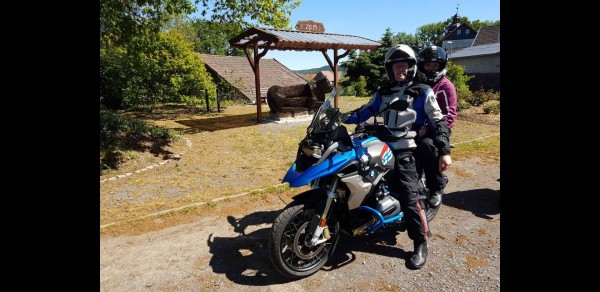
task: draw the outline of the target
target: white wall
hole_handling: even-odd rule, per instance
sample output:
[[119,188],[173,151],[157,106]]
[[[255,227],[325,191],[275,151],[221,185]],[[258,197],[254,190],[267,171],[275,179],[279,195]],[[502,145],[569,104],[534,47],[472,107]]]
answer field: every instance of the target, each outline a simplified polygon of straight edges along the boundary
[[456,59],[451,58],[450,60],[454,63],[465,67],[465,73],[469,74],[478,73],[500,73],[500,55],[498,54],[496,55],[491,55],[472,57],[467,57]]

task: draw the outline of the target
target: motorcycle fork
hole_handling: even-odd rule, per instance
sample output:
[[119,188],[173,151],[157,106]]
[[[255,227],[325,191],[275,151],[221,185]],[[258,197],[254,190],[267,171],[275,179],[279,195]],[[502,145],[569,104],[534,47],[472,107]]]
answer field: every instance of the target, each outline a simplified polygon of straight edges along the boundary
[[323,214],[315,214],[311,222],[310,226],[310,230],[313,230],[312,234],[313,234],[310,240],[310,245],[315,246],[326,241],[331,237],[327,224],[327,215],[331,207],[333,201],[336,195],[336,191],[339,180],[335,175],[330,186],[326,191],[326,195],[327,195],[322,213]]

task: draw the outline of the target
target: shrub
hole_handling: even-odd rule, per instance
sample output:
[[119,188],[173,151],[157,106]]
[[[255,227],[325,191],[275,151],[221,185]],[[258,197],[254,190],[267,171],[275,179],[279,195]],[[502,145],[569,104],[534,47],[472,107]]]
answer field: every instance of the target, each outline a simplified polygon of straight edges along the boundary
[[457,110],[459,111],[465,109],[467,109],[471,107],[471,103],[470,105],[465,99],[460,99],[459,97],[458,101],[458,105]]
[[136,147],[139,138],[143,136],[148,136],[152,139],[156,139],[166,141],[177,139],[178,133],[174,130],[148,124],[142,121],[127,117],[113,110],[100,106],[100,171],[108,169],[116,169],[123,160],[122,150],[123,151]]
[[191,43],[185,41],[182,35],[176,32],[161,32],[156,39],[140,37],[132,38],[125,46],[113,46],[100,48],[100,96],[104,97],[103,105],[113,109],[130,108],[141,105],[150,105],[167,102],[184,102],[194,104],[197,99],[203,99],[205,90],[209,93],[210,100],[214,101],[216,97],[216,87],[202,61],[193,52]]
[[499,114],[500,112],[500,101],[498,100],[492,100],[483,104],[483,107],[484,113],[489,114]]
[[500,97],[500,93],[498,92],[494,92],[493,90],[485,91],[482,89],[480,89],[476,91],[470,96],[465,100],[474,106],[479,106],[489,101],[499,101]]
[[454,64],[452,61],[448,61],[446,66],[447,71],[446,75],[449,80],[454,84],[457,94],[458,110],[465,109],[470,107],[468,100],[471,98],[472,94],[467,84],[468,81],[474,77],[465,75],[464,70],[464,66]]
[[369,93],[368,93],[366,88],[367,86],[366,78],[364,76],[360,76],[357,83],[356,81],[353,85],[355,96],[360,97],[364,97],[369,96]]

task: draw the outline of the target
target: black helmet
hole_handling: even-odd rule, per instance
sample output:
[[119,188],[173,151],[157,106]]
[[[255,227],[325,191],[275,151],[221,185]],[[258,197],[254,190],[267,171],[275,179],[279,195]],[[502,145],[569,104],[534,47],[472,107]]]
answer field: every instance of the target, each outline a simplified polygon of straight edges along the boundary
[[[436,82],[443,77],[446,73],[446,68],[448,57],[446,51],[442,47],[431,45],[429,45],[422,49],[419,53],[417,58],[418,60],[417,64],[418,68],[419,79],[423,82],[431,85]],[[439,69],[436,71],[425,71],[424,67],[424,63],[428,62],[437,62],[439,65]]]
[[407,81],[411,80],[415,77],[416,73],[416,59],[414,51],[410,46],[403,44],[399,44],[392,47],[386,52],[385,57],[385,63],[384,63],[388,79],[391,81],[395,81],[395,77],[392,68],[392,64],[397,62],[404,61],[409,63],[408,75]]

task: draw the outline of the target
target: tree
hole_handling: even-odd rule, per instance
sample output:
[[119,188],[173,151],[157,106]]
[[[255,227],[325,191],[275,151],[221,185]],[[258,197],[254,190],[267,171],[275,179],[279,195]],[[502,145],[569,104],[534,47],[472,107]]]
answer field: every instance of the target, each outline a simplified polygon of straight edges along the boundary
[[345,79],[340,81],[341,85],[348,88],[355,88],[354,83],[362,82],[360,77],[364,78],[366,83],[364,87],[367,92],[374,92],[386,79],[385,69],[383,65],[386,51],[387,51],[394,41],[393,35],[389,26],[379,42],[383,44],[375,52],[365,51],[358,53],[354,50],[349,54],[348,61],[343,62],[343,65],[346,69]]
[[184,36],[177,31],[159,32],[157,40],[140,37],[131,38],[127,48],[120,46],[113,46],[106,48],[101,48],[100,61],[100,93],[104,98],[103,103],[110,108],[126,108],[141,105],[151,105],[161,102],[175,102],[196,103],[198,96],[204,96],[205,89],[214,100],[215,94],[215,86],[203,63],[193,52],[191,43],[185,41]]
[[199,19],[193,19],[186,15],[177,15],[163,25],[163,31],[177,31],[183,35],[186,41],[193,43],[193,50],[202,53],[218,55],[238,55],[240,56],[244,54],[241,49],[235,49],[230,47],[228,42],[232,37],[241,33],[242,29],[239,24],[231,23],[221,23],[209,20]]
[[[441,46],[441,40],[444,36],[446,32],[446,28],[453,22],[453,16],[444,21],[428,24],[418,27],[415,35],[403,32],[399,32],[394,36],[390,27],[387,28],[380,41],[383,45],[374,52],[361,52],[360,54],[353,50],[349,55],[348,61],[342,63],[347,70],[344,81],[339,81],[341,85],[348,88],[352,87],[354,83],[359,82],[361,76],[367,80],[366,88],[369,92],[373,92],[379,87],[388,82],[386,75],[384,64],[385,53],[393,44],[407,44],[417,53],[428,44]],[[460,22],[467,22],[473,29],[478,30],[481,26],[499,25],[501,21],[481,21],[477,20],[469,24],[468,17],[462,17]],[[456,73],[458,77],[462,78],[463,73]]]
[[193,21],[192,25],[196,33],[196,37],[194,45],[194,50],[198,52],[217,55],[238,56],[244,55],[243,49],[232,48],[229,44],[229,39],[241,33],[242,29],[238,24],[232,23],[222,23],[211,21],[198,19]]
[[198,0],[202,5],[201,14],[204,18],[209,11],[212,14],[210,19],[215,22],[222,23],[229,23],[238,24],[244,28],[252,26],[252,23],[259,23],[277,28],[290,28],[290,21],[288,16],[291,15],[291,11],[300,5],[302,1],[288,0],[279,0],[275,1],[269,0],[255,0],[251,1],[247,0],[236,1],[226,0]]
[[191,0],[102,0],[100,3],[100,32],[101,46],[109,46],[113,44],[119,45],[128,43],[131,38],[140,35],[157,35],[166,18],[170,15],[177,14],[186,14],[193,13],[195,10]]
[[415,52],[415,54],[418,54],[420,45],[423,42],[420,40],[411,34],[410,34],[403,32],[399,32],[394,38],[394,44],[405,44],[411,47]]
[[490,26],[500,25],[500,20],[492,21],[488,20],[484,21],[476,20],[468,24],[476,31],[478,31],[481,27]]
[[[453,16],[443,21],[438,22],[424,25],[417,28],[415,36],[416,37],[419,49],[421,49],[427,45],[435,45],[440,46],[443,38],[447,32],[446,29],[453,21]],[[486,26],[499,25],[501,20],[493,21],[483,21],[477,20],[470,22],[467,17],[461,17],[460,21],[468,24],[474,31],[478,31],[481,27]]]
[[446,76],[454,85],[457,93],[457,101],[459,105],[459,109],[462,109],[467,100],[471,97],[472,94],[467,83],[467,82],[473,78],[473,76],[465,75],[464,72],[464,66],[454,64],[452,61],[448,61],[446,67],[447,71]]
[[[243,51],[230,48],[228,40],[239,32],[252,21],[276,27],[288,26],[291,10],[299,5],[301,1],[282,0],[278,1],[262,0],[251,1],[245,0],[238,1],[222,0],[207,1],[203,0],[101,0],[100,5],[100,94],[103,104],[111,108],[118,108],[169,101],[182,102],[193,101],[208,88],[214,98],[214,84],[204,70],[204,66],[193,53],[194,50],[213,54],[241,55]],[[197,10],[193,5],[202,2],[204,16],[210,4],[212,8],[212,20],[198,20],[192,21],[186,16]]]
[[419,45],[419,49],[421,49],[428,45],[441,45],[441,39],[445,34],[445,28],[449,25],[450,21],[443,21],[445,22],[440,22],[429,24],[424,25],[417,28],[416,37],[418,40]]

